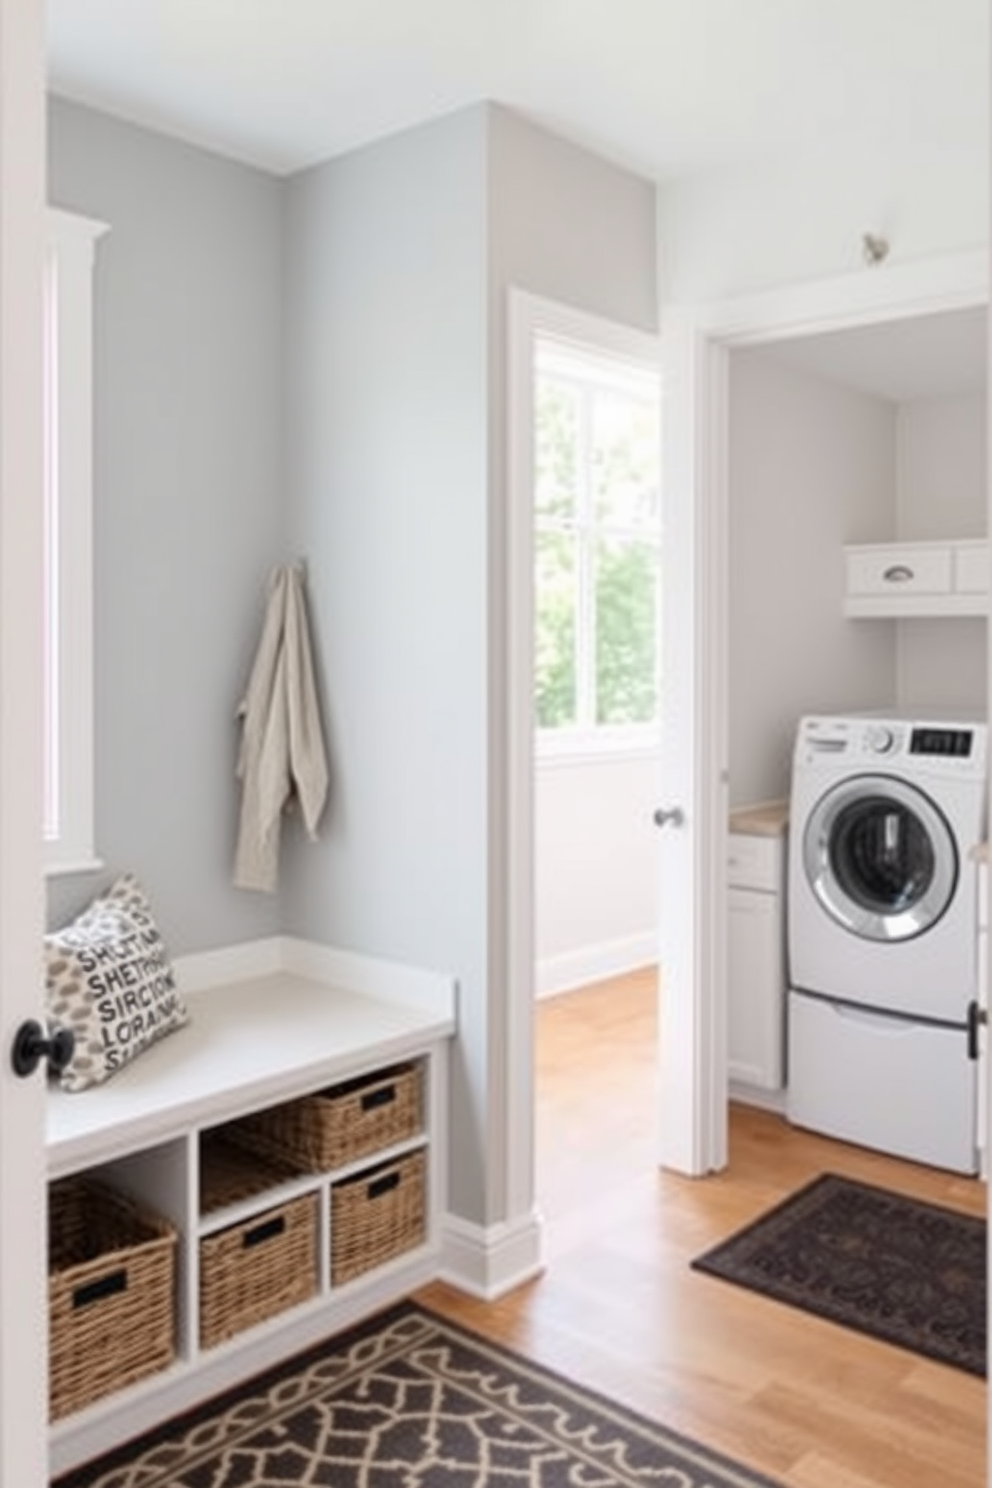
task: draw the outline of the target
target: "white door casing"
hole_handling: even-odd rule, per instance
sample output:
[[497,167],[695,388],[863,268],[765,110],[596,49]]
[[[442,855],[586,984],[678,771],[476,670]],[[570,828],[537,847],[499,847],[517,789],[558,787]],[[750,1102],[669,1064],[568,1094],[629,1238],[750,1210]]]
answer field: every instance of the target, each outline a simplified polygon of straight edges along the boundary
[[[726,699],[728,694],[725,536],[729,509],[728,424],[732,349],[987,304],[989,277],[988,255],[979,249],[885,267],[702,306],[672,307],[662,319],[662,359],[666,402],[664,420],[667,542],[669,517],[691,529],[684,539],[689,565],[678,581],[695,587],[694,711],[683,734],[665,732],[675,755],[665,763],[667,791],[686,808],[690,828],[683,846],[692,858],[693,880],[680,878],[678,851],[663,856],[663,927],[676,918],[679,893],[693,902],[692,959],[680,965],[677,958],[688,942],[683,936],[661,950],[666,973],[666,1021],[661,1064],[662,1129],[667,1141],[681,1143],[675,1154],[663,1148],[662,1161],[682,1171],[701,1174],[725,1166],[727,1146],[727,1009],[725,864],[727,827]],[[682,642],[666,609],[665,667],[685,665]]]
[[38,0],[0,0],[0,1046],[0,1480],[12,1488],[42,1488],[47,1482],[47,1319],[44,1115],[44,1070],[25,1080],[14,1076],[9,1053],[20,1022],[42,1014],[41,939],[43,924],[42,821],[42,312],[44,243],[44,12]]

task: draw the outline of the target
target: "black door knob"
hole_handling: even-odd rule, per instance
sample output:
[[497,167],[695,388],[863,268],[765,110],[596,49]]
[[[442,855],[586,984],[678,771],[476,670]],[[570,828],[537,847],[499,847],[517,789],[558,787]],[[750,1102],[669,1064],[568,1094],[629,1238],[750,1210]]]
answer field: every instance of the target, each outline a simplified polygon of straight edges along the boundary
[[44,1029],[35,1020],[28,1020],[22,1024],[16,1033],[12,1050],[12,1066],[18,1076],[25,1077],[33,1073],[42,1059],[47,1058],[51,1071],[57,1075],[69,1065],[74,1049],[75,1039],[72,1031],[64,1028],[57,1029],[50,1037],[46,1037]]

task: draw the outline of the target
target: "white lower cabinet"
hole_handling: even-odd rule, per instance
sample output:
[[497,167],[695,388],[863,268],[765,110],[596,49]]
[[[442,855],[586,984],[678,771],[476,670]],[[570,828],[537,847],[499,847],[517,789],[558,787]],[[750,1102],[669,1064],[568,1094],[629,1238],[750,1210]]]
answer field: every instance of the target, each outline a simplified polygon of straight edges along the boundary
[[[987,1180],[989,1161],[988,1041],[988,1027],[980,1022],[977,1027],[978,1060],[976,1114],[976,1140],[980,1175]],[[979,1009],[987,1012],[989,964],[988,957],[988,902],[989,886],[987,865],[980,862],[978,874],[978,896],[977,1000]]]
[[746,1096],[749,1089],[758,1092],[780,1092],[784,1083],[784,1035],[785,1013],[784,836],[755,836],[731,832],[729,839],[728,870],[729,933],[728,938],[728,1074],[736,1094]]
[[454,1028],[452,1013],[397,1005],[280,974],[190,997],[191,1025],[156,1046],[102,1088],[49,1098],[49,1166],[52,1184],[81,1187],[95,1182],[133,1204],[136,1212],[166,1220],[176,1234],[168,1300],[174,1327],[174,1357],[101,1384],[96,1398],[87,1398],[87,1350],[113,1352],[115,1327],[125,1336],[141,1313],[160,1308],[162,1279],[148,1280],[136,1261],[140,1246],[86,1262],[69,1280],[68,1305],[52,1311],[53,1352],[69,1370],[70,1393],[52,1412],[52,1472],[63,1472],[380,1308],[437,1275],[445,1184],[447,1045]]

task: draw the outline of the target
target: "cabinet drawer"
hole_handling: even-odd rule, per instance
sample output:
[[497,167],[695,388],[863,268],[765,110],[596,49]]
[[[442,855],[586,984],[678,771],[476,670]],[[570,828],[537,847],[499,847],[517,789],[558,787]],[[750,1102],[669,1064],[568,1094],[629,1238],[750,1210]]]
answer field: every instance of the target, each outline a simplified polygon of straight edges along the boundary
[[989,546],[986,542],[977,541],[973,543],[962,543],[955,546],[954,553],[954,589],[960,593],[984,594],[989,592],[989,567],[990,563]]
[[761,889],[771,892],[778,892],[782,886],[784,838],[780,836],[762,836],[731,833],[728,839],[728,882],[730,886]]
[[953,579],[951,549],[947,545],[934,544],[849,549],[846,554],[847,576],[847,590],[850,595],[934,595],[951,593]]

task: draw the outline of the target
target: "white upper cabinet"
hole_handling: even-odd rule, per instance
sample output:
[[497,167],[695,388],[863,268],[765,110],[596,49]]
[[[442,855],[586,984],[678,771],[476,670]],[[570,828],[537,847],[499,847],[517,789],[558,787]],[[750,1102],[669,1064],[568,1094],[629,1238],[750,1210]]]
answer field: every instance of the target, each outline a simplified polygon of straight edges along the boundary
[[848,617],[979,616],[988,614],[990,566],[989,543],[984,539],[859,545],[845,546],[846,582],[844,612]]

